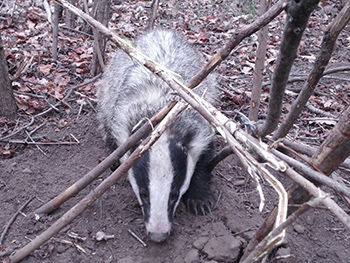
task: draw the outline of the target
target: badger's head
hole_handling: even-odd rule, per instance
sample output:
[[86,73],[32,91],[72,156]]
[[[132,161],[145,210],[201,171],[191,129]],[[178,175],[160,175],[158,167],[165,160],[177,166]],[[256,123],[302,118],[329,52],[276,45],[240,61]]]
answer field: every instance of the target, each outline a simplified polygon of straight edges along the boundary
[[165,132],[153,146],[146,152],[129,173],[129,180],[142,208],[147,232],[151,240],[155,242],[163,242],[169,235],[174,214],[181,198],[188,188],[198,159],[202,149],[201,143],[193,139],[193,135],[182,137],[179,141],[179,136],[170,135],[169,132]]

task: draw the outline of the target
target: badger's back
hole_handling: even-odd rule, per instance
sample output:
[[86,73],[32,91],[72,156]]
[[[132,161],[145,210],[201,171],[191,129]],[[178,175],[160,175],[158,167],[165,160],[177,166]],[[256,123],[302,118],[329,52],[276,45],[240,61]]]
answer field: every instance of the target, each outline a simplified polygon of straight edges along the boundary
[[[99,118],[108,136],[112,136],[116,140],[119,145],[130,136],[130,132],[134,125],[140,120],[145,117],[150,118],[171,99],[174,94],[167,84],[143,67],[134,62],[122,51],[118,51],[111,61],[102,79],[98,93],[99,107]],[[185,83],[199,71],[203,65],[203,60],[198,52],[179,35],[173,31],[157,30],[148,33],[142,36],[136,41],[137,49],[155,61],[175,72],[180,75]],[[195,89],[196,93],[202,95],[204,92],[206,100],[213,102],[215,95],[215,82],[211,76]],[[197,113],[191,111],[184,114],[196,119]],[[178,121],[188,118],[185,116],[181,116]]]

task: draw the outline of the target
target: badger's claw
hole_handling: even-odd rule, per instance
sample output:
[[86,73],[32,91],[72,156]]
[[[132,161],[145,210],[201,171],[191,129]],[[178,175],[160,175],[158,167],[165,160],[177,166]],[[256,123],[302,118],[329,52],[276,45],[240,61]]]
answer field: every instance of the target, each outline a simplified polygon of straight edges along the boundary
[[212,210],[215,200],[211,193],[210,195],[202,199],[191,199],[190,195],[186,198],[185,196],[185,203],[187,211],[188,211],[192,212],[195,216],[202,215],[206,215],[212,212]]

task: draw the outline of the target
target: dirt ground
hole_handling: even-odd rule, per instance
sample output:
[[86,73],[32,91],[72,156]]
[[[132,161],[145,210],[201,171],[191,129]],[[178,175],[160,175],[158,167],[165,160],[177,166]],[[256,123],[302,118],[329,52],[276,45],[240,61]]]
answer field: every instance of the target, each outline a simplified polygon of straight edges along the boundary
[[[276,196],[266,183],[265,187],[267,203],[263,213],[258,212],[259,196],[250,180],[245,186],[240,183],[247,174],[239,168],[233,158],[227,158],[215,169],[213,187],[218,198],[217,206],[210,215],[197,217],[187,212],[182,204],[178,208],[170,238],[163,244],[155,244],[147,240],[140,208],[125,176],[100,199],[38,250],[22,261],[25,262],[187,262],[236,262],[231,259],[214,260],[209,261],[207,252],[197,243],[207,238],[233,235],[242,241],[240,249],[246,244],[269,211],[276,204]],[[34,146],[28,146],[17,153],[13,158],[1,160],[0,217],[0,225],[4,226],[15,212],[30,198],[35,197],[17,218],[7,234],[2,249],[4,253],[24,246],[51,225],[70,208],[92,190],[110,172],[105,172],[103,176],[76,196],[68,201],[58,210],[52,214],[37,221],[33,213],[36,209],[68,187],[95,166],[107,153],[99,133],[96,128],[95,113],[87,112],[76,120],[76,116],[66,117],[68,124],[65,128],[54,122],[48,123],[37,132],[37,136],[48,136],[51,140],[66,141],[73,135],[80,141],[79,145],[57,146],[40,146],[45,155]],[[299,219],[293,227],[288,228],[286,247],[279,250],[288,257],[288,261],[274,260],[270,262],[349,262],[349,234],[339,222],[327,210],[311,210]],[[116,237],[103,241],[96,241],[95,236],[99,230]],[[146,243],[146,248],[129,234],[129,229],[138,234]],[[76,233],[79,238],[73,238],[71,233]],[[218,247],[225,245],[217,242]]]
[[[143,263],[158,262],[163,263],[238,262],[246,245],[269,212],[277,204],[277,196],[267,182],[264,185],[266,204],[262,212],[259,212],[259,196],[251,179],[246,180],[248,174],[238,165],[234,156],[230,156],[219,164],[214,170],[213,189],[218,197],[215,208],[210,215],[196,217],[186,211],[184,205],[180,203],[175,216],[172,233],[168,240],[162,244],[154,244],[147,239],[139,205],[126,177],[122,177],[115,186],[111,187],[103,196],[39,249],[26,258],[21,262],[94,262]],[[1,157],[0,163],[0,233],[10,219],[27,200],[33,198],[18,216],[10,227],[0,248],[0,261],[10,253],[24,246],[44,231],[73,206],[94,189],[110,172],[106,171],[103,175],[76,196],[66,202],[55,212],[38,220],[34,216],[35,210],[71,185],[98,164],[108,153],[98,129],[95,111],[87,104],[80,110],[75,97],[70,101],[71,107],[60,107],[60,112],[53,112],[43,118],[37,118],[34,124],[27,128],[28,133],[38,127],[32,136],[37,141],[50,141],[56,144],[40,146],[1,142],[0,146],[3,153],[11,149],[10,158]],[[350,262],[350,233],[331,213],[324,209],[311,209],[287,229],[287,235],[284,246],[269,258],[267,262],[310,262],[321,263],[332,262],[337,263]],[[199,11],[191,18],[183,6],[186,1],[175,1],[177,13],[169,13],[164,5],[159,24],[194,32],[199,34],[187,34],[188,39],[196,44],[204,53],[213,54],[216,47],[223,43],[229,32],[223,27],[226,17],[220,17],[219,22],[207,14],[212,6],[201,6],[201,1],[187,9],[199,7],[202,16],[207,16],[207,38],[202,33],[203,20],[198,22]],[[247,84],[251,78],[251,73],[245,68],[250,62],[256,38],[251,36],[229,60],[221,65],[217,71],[219,84],[222,88],[232,85],[245,92],[230,97],[227,92],[222,94],[220,105],[221,110],[229,115],[237,108],[246,113],[249,107],[249,91]],[[310,23],[311,28],[304,33],[308,40],[303,42],[294,72],[306,73],[311,64],[309,59],[317,53],[317,45],[322,39],[317,22],[320,17],[331,19],[330,11],[339,10],[339,5],[325,5],[318,8]],[[349,65],[350,60],[349,27],[341,36],[343,40],[336,48],[332,61],[335,66]],[[319,88],[327,94],[327,86],[333,86],[332,92],[344,92],[345,96],[338,104],[339,108],[350,103],[346,88],[350,83],[332,79],[323,81]],[[143,7],[147,3],[141,2],[137,8],[133,9],[131,21],[124,17],[132,26],[143,21]],[[321,128],[322,133],[317,130],[316,140],[311,139],[311,133],[299,138],[315,145],[319,145],[328,129]],[[139,34],[119,20],[117,29],[132,38]],[[272,57],[278,52],[271,45],[276,46],[277,37],[270,37],[268,55]],[[97,241],[95,236],[99,230],[114,237],[106,240]],[[229,1],[219,1],[214,3],[220,7],[219,13],[225,13]],[[311,122],[308,116],[304,116],[298,124],[305,129]],[[273,30],[281,30],[279,23],[284,21],[282,15],[279,20],[271,24]],[[295,93],[287,92],[286,112]],[[23,131],[10,139],[23,140],[27,136]],[[282,175],[276,175],[286,187],[291,182]],[[131,5],[120,7],[121,12],[139,3],[131,1],[125,1]],[[218,150],[223,147],[224,143],[218,136],[215,142]],[[27,115],[21,115],[21,122],[29,124],[31,117]],[[130,230],[145,241],[146,247],[131,235]],[[350,173],[343,169],[338,172],[346,179],[350,179]],[[334,199],[345,208],[345,204],[338,195],[334,193]],[[315,126],[329,128],[326,124],[318,122]],[[184,22],[190,18],[197,22]],[[66,146],[61,142],[71,142]],[[7,126],[3,124],[2,133]],[[96,91],[92,85],[92,94]],[[324,189],[333,194],[332,190]]]

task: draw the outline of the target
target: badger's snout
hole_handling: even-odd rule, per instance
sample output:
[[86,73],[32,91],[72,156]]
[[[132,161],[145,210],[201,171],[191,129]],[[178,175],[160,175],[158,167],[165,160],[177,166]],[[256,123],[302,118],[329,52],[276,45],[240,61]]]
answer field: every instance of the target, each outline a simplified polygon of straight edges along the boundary
[[150,232],[149,234],[149,238],[154,242],[159,243],[163,242],[168,238],[169,234],[170,233],[165,232],[167,233],[154,233]]

